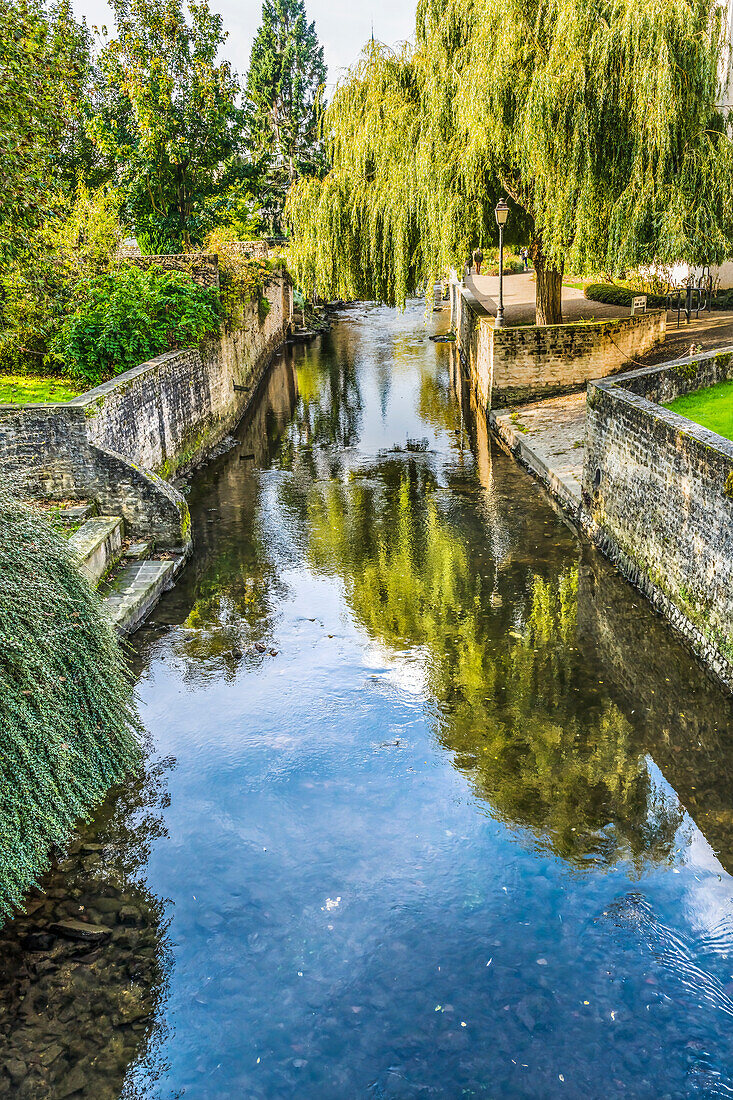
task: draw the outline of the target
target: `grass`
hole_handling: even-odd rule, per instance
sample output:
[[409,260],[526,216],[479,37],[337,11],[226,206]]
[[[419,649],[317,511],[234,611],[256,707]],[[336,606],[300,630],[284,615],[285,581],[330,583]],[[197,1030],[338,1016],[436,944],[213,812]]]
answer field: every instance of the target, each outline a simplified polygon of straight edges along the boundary
[[729,380],[679,397],[665,407],[728,439],[733,439],[733,380]]
[[29,403],[62,402],[70,400],[84,391],[69,380],[50,377],[23,375],[0,375],[0,404],[16,403],[21,404]]

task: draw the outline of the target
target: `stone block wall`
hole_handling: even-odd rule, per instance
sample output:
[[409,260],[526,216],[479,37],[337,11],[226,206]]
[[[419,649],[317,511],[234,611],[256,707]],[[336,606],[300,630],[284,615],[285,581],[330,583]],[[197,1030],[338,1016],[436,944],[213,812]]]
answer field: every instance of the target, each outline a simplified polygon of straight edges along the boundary
[[546,326],[527,326],[494,330],[492,404],[498,407],[558,394],[581,387],[593,378],[603,378],[618,371],[662,341],[666,332],[666,310],[655,310],[643,314],[613,320]]
[[128,254],[120,257],[121,261],[127,264],[136,266],[146,271],[151,266],[159,266],[166,270],[179,271],[190,275],[194,282],[205,288],[219,288],[219,265],[217,253],[185,253],[181,254],[144,255]]
[[131,464],[125,456],[89,442],[85,408],[56,405],[29,405],[24,407],[0,405],[0,461],[3,475],[28,496],[51,499],[95,499],[105,514],[123,516],[128,533],[133,537],[153,538],[160,546],[187,552],[190,546],[190,521],[185,500],[175,488],[152,472]]
[[270,307],[264,317],[258,302],[244,303],[241,324],[204,341],[201,347],[165,353],[68,402],[51,405],[0,405],[0,462],[4,474],[13,478],[30,495],[55,499],[97,499],[106,514],[124,516],[129,533],[153,538],[168,547],[186,545],[191,536],[186,501],[166,479],[195,465],[237,424],[255,391],[273,352],[285,340],[290,314],[291,287],[286,275],[273,276],[264,292]]
[[493,317],[468,289],[453,281],[451,285],[452,326],[480,407],[485,410],[552,396],[582,388],[590,379],[609,376],[665,339],[666,312],[658,310],[636,316],[608,321],[550,326],[530,326],[495,328]]
[[670,403],[675,397],[732,375],[733,352],[727,351],[620,375],[611,380],[591,382],[588,387],[586,441],[581,519],[591,538],[687,639],[693,649],[720,680],[733,690],[733,443],[658,405],[654,398]]

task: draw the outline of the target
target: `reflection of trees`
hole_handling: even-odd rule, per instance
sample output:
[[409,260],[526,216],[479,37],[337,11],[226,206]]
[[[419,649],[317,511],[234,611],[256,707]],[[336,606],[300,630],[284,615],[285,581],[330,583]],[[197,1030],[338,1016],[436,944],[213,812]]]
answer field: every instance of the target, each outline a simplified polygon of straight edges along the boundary
[[467,548],[456,527],[443,519],[425,469],[413,464],[394,486],[352,483],[348,488],[335,481],[311,486],[308,502],[310,556],[313,567],[342,575],[353,611],[370,635],[392,648],[424,647],[429,684],[438,706],[438,738],[496,814],[532,830],[539,841],[578,865],[590,857],[610,861],[623,857],[661,859],[668,857],[680,816],[654,794],[644,757],[632,747],[630,725],[613,703],[601,700],[588,683],[574,647],[577,603],[577,570],[549,581],[535,576],[524,587],[527,596],[517,604],[517,588],[511,590],[512,623],[506,620],[500,591],[471,566]]
[[[170,956],[163,902],[149,891],[144,876],[151,840],[165,833],[160,810],[166,799],[162,765],[143,774],[107,800],[90,825],[77,837],[67,858],[42,880],[43,891],[32,891],[25,912],[0,932],[0,1036],[0,1096],[23,1100],[44,1100],[56,1096],[88,1096],[100,1100],[117,1100],[135,1066],[154,1079],[159,1069],[163,1005],[167,995]],[[101,944],[75,942],[49,933],[52,925],[69,917],[111,929],[111,936]],[[131,1083],[123,1095],[133,1096],[136,1088]]]
[[247,652],[252,643],[268,641],[273,631],[276,606],[285,590],[277,575],[277,567],[263,542],[258,518],[264,504],[260,471],[246,456],[254,454],[259,467],[266,467],[276,460],[298,396],[298,381],[291,356],[286,356],[273,366],[249,416],[236,433],[240,444],[214,463],[208,477],[199,479],[189,501],[195,526],[196,555],[165,607],[172,618],[178,610],[182,627],[173,644],[177,654],[186,660],[188,675],[199,678],[207,675],[206,662],[216,662],[212,675],[234,674],[239,662],[233,652],[240,648],[249,660],[253,655]]
[[361,418],[362,400],[359,386],[355,353],[344,331],[339,331],[335,341],[329,334],[321,337],[321,347],[305,347],[297,362],[299,401],[298,415],[294,419],[291,428],[292,443],[298,445],[350,447],[357,442]]

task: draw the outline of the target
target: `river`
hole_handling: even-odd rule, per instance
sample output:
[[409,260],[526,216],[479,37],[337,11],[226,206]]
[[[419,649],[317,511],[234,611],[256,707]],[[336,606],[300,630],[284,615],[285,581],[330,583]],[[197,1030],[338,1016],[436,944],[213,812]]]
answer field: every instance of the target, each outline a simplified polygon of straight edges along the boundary
[[[112,795],[33,895],[28,913],[0,932],[0,1097],[339,1100],[426,1097],[733,1097],[733,770],[731,707],[641,598],[569,527],[541,488],[492,442],[472,412],[451,345],[430,342],[420,303],[404,312],[360,304],[343,312],[330,334],[278,358],[235,445],[192,478],[189,495],[197,549],[191,564],[132,642],[147,742],[146,773]],[[111,938],[95,946],[56,940],[43,930],[64,915],[111,928]]]

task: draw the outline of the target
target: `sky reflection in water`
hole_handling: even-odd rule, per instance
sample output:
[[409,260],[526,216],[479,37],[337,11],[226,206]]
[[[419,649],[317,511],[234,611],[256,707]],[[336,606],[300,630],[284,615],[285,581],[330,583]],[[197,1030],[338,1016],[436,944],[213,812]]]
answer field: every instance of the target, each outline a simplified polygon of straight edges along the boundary
[[448,346],[428,342],[419,305],[402,315],[382,308],[354,307],[319,345],[297,350],[274,368],[252,421],[239,432],[239,444],[195,479],[190,497],[198,548],[193,564],[136,640],[144,716],[158,757],[176,760],[164,774],[169,797],[139,866],[148,891],[168,902],[170,966],[165,996],[150,997],[158,1027],[157,1082],[131,1049],[127,1088],[145,1096],[228,1097],[673,1097],[733,1095],[733,816],[730,707],[637,596],[569,530],[538,487],[477,428]]

